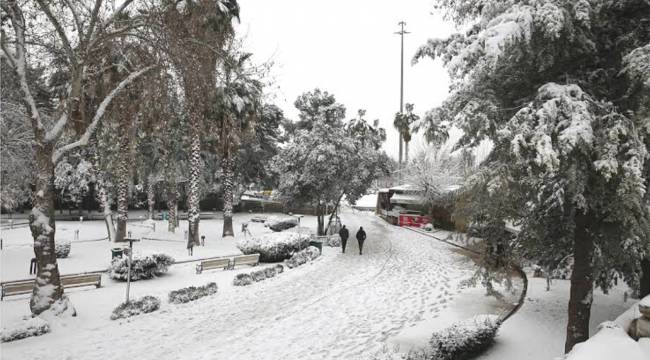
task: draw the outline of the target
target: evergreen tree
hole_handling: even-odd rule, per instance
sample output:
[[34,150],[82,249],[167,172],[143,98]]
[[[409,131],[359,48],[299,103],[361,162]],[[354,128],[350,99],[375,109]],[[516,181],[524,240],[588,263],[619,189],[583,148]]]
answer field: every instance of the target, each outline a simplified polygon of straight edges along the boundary
[[[607,291],[617,271],[630,282],[640,270],[640,261],[648,256],[650,227],[647,206],[648,119],[647,104],[648,44],[650,40],[650,3],[641,0],[603,1],[532,0],[515,2],[442,0],[437,3],[456,24],[469,24],[468,30],[445,39],[432,39],[417,51],[414,61],[422,57],[442,58],[452,78],[452,93],[443,105],[428,112],[421,125],[427,139],[440,141],[446,137],[450,124],[465,131],[457,147],[469,149],[490,138],[496,145],[484,165],[469,181],[472,204],[467,211],[475,223],[482,223],[487,243],[508,242],[504,221],[514,219],[521,223],[522,231],[506,248],[521,249],[541,263],[553,265],[568,257],[573,261],[566,343],[566,352],[589,337],[589,321],[594,283]],[[489,280],[498,274],[487,266],[478,273]]]

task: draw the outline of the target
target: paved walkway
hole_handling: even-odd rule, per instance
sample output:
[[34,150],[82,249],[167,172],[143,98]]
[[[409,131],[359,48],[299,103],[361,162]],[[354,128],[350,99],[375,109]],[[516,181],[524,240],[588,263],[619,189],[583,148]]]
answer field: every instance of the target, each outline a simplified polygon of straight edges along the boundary
[[[40,359],[99,359],[103,358],[174,359],[328,359],[353,358],[359,354],[376,351],[392,336],[426,318],[430,319],[445,311],[457,291],[456,284],[470,272],[467,263],[458,261],[459,256],[449,251],[449,246],[410,231],[391,226],[373,215],[343,214],[343,221],[350,229],[351,237],[346,254],[332,254],[336,249],[326,248],[326,255],[313,263],[291,270],[273,279],[242,288],[229,287],[219,283],[220,291],[214,296],[149,315],[145,315],[100,327],[82,331],[76,329],[58,341],[55,347],[40,342],[38,338],[30,339],[23,345],[17,343],[3,348],[3,358]],[[360,224],[369,233],[364,248],[364,255],[360,256],[354,235]]]

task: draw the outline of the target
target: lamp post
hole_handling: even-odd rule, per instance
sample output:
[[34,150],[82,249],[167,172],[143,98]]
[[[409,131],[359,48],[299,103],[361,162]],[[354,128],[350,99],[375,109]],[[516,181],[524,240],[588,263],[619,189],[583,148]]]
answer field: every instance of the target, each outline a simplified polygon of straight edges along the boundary
[[126,299],[126,303],[130,302],[129,301],[130,288],[130,284],[131,280],[130,280],[132,261],[133,246],[133,242],[137,242],[141,240],[140,239],[132,238],[124,238],[125,242],[129,241],[128,267],[127,274],[127,278]]
[[300,228],[301,221],[300,221],[303,216],[304,218],[304,215],[294,215],[290,213],[291,216],[298,219],[298,225],[299,243],[299,250],[302,250],[301,237],[301,226]]

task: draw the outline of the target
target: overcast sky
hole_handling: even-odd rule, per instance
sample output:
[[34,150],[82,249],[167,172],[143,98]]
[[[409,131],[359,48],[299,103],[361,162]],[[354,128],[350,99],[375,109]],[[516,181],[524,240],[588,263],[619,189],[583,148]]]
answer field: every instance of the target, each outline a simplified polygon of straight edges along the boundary
[[[300,0],[240,0],[241,12],[241,24],[237,27],[240,33],[248,32],[247,45],[256,62],[262,62],[272,57],[276,64],[275,72],[278,87],[276,103],[289,119],[297,120],[297,111],[293,105],[296,98],[304,92],[319,88],[335,95],[336,99],[346,107],[346,120],[355,117],[358,109],[367,109],[366,120],[378,119],[389,135],[384,150],[396,159],[398,155],[398,135],[391,124],[400,104],[400,36],[393,33],[399,31],[398,21],[405,21],[408,34],[404,36],[404,103],[415,103],[415,113],[423,117],[424,112],[441,103],[448,95],[448,76],[440,61],[424,60],[412,67],[411,60],[416,50],[430,38],[445,37],[456,31],[452,23],[442,20],[442,14],[433,12],[430,0],[336,0],[322,1]],[[417,148],[420,136],[415,136],[410,148]]]

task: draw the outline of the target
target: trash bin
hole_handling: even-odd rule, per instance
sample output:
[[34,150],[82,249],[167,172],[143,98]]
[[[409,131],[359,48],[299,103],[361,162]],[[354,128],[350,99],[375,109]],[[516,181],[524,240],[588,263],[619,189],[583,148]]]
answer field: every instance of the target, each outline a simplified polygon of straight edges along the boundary
[[162,216],[162,220],[167,220],[169,219],[169,215],[168,212],[163,212]]
[[112,248],[111,251],[112,255],[112,259],[119,258],[121,259],[123,257],[124,249],[122,248]]
[[319,241],[310,241],[309,244],[309,246],[313,246],[318,248],[321,253],[322,253],[322,251],[323,243]]

